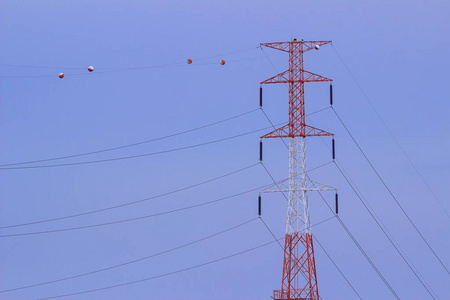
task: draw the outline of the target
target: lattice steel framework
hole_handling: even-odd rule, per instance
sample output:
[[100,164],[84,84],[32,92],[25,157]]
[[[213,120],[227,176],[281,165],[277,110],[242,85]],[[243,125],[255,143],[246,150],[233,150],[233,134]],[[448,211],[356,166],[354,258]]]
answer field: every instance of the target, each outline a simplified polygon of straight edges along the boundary
[[274,299],[307,300],[319,300],[318,286],[312,237],[307,192],[321,190],[334,190],[334,188],[309,180],[307,175],[306,158],[306,137],[313,136],[332,136],[332,134],[305,124],[304,82],[319,82],[332,80],[304,70],[303,65],[303,53],[313,49],[317,49],[321,46],[330,43],[331,41],[294,41],[288,42],[264,43],[260,45],[289,53],[289,69],[273,77],[261,82],[261,84],[283,83],[289,83],[289,120],[288,124],[265,135],[260,138],[289,138],[289,178],[261,192],[289,192],[283,267],[282,283],[281,290],[274,290]]

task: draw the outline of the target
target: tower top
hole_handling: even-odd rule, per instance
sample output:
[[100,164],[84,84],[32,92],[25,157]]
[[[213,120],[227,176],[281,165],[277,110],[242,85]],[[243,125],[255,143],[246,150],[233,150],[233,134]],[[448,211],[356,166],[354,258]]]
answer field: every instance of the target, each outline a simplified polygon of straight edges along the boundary
[[259,45],[263,46],[286,52],[290,52],[292,48],[290,47],[295,45],[296,49],[298,47],[301,52],[305,52],[314,49],[319,50],[320,46],[328,44],[332,42],[333,41],[308,41],[293,39],[292,41],[280,42],[266,43],[262,43]]
[[262,84],[289,83],[289,122],[288,124],[269,133],[261,137],[262,138],[290,137],[291,138],[297,137],[318,136],[332,136],[333,134],[317,128],[307,125],[305,121],[305,117],[304,82],[320,82],[331,81],[333,80],[317,74],[304,70],[303,63],[303,53],[312,49],[318,49],[323,45],[330,43],[332,41],[307,41],[294,39],[293,41],[268,43],[261,43],[260,45],[289,53],[289,69],[270,78],[260,83]]

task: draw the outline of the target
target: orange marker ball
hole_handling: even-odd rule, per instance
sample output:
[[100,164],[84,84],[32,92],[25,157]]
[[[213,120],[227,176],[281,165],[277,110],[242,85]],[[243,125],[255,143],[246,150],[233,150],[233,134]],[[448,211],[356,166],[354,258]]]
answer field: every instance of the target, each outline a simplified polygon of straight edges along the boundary
[[64,73],[59,73],[59,78],[64,78]]
[[220,60],[220,64],[223,65],[225,64],[225,60]]
[[192,59],[188,59],[187,62],[188,64],[192,64]]
[[94,67],[93,66],[89,66],[88,69],[89,72],[93,72],[94,71]]

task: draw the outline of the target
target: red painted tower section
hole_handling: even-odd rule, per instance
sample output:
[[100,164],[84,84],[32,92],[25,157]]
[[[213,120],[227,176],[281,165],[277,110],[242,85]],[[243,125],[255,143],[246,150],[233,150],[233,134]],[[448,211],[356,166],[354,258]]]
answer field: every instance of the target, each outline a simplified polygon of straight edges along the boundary
[[318,284],[315,263],[314,251],[309,214],[309,207],[307,195],[307,191],[321,190],[317,188],[312,189],[308,188],[309,179],[306,174],[306,157],[305,138],[311,136],[329,136],[334,135],[306,124],[305,117],[304,82],[313,82],[332,81],[322,76],[303,70],[303,53],[313,49],[318,49],[323,45],[330,43],[332,41],[295,41],[287,42],[265,43],[260,45],[289,53],[289,69],[265,81],[260,84],[289,83],[289,120],[288,124],[265,135],[260,138],[289,138],[289,156],[290,162],[289,187],[283,191],[289,192],[288,212],[284,251],[283,272],[281,290],[274,290],[274,299],[305,300],[319,300]]

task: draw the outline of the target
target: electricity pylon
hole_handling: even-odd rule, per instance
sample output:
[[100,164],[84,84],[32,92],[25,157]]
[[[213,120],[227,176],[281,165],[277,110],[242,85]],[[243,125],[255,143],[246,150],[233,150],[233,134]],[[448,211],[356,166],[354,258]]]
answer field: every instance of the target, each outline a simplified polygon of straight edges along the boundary
[[[308,197],[307,191],[314,191],[335,190],[334,188],[309,180],[307,174],[305,137],[316,136],[334,136],[330,133],[305,124],[304,82],[319,82],[332,80],[304,70],[303,65],[303,53],[313,49],[318,49],[323,45],[330,43],[332,41],[299,41],[295,40],[288,42],[264,43],[260,45],[289,53],[289,69],[265,81],[260,84],[289,83],[289,120],[288,124],[265,135],[260,138],[289,138],[289,178],[284,181],[278,183],[260,192],[285,192],[289,193],[288,202],[282,281],[281,290],[274,290],[274,299],[304,300],[319,300],[318,284],[315,263],[314,251],[310,219]],[[306,278],[306,284],[302,283]]]

